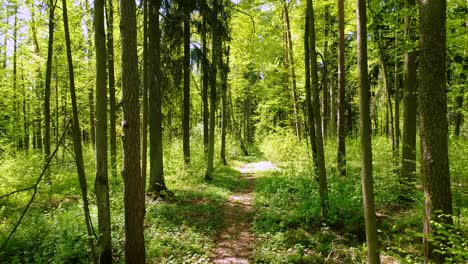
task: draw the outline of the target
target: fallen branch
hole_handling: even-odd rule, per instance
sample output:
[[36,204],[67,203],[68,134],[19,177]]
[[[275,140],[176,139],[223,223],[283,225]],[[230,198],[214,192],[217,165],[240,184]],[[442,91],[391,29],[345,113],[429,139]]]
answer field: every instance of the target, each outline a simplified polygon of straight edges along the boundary
[[[70,121],[67,126],[67,127],[64,131],[54,151],[50,157],[48,159],[46,164],[36,182],[34,185],[26,189],[34,189],[33,195],[31,197],[27,205],[23,211],[18,221],[10,233],[5,241],[0,248],[1,251],[6,245],[15,232],[22,221],[26,213],[30,207],[37,193],[38,186],[48,168],[50,164],[52,159],[57,152],[59,147],[64,139],[71,122],[72,121]],[[2,197],[1,198],[8,196],[12,194],[20,191],[24,191],[25,189],[19,190]]]

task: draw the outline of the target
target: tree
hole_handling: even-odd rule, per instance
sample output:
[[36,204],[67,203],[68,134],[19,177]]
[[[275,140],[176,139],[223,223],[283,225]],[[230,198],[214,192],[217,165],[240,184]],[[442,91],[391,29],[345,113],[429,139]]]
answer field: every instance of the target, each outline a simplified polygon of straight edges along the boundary
[[207,166],[205,176],[205,181],[211,181],[213,178],[213,170],[214,148],[215,132],[216,102],[217,90],[216,92],[217,82],[217,68],[219,61],[220,56],[218,51],[220,42],[219,29],[218,21],[219,5],[218,0],[213,0],[213,6],[212,29],[212,57],[210,85],[210,107],[209,130],[208,146],[207,159]]
[[104,0],[94,0],[94,31],[96,55],[96,108],[96,119],[95,126],[96,130],[95,134],[96,138],[95,149],[95,164],[96,168],[95,189],[98,210],[99,244],[99,263],[112,263],[111,228],[111,222],[109,198],[108,173],[107,136],[107,86],[106,62],[107,58],[106,53],[106,39],[104,27]]
[[[285,49],[286,51],[285,56],[287,60],[290,67],[286,67],[286,70],[290,70],[291,72],[292,85],[291,89],[293,104],[294,115],[294,119],[296,135],[300,142],[301,136],[301,128],[300,126],[301,122],[299,116],[299,106],[297,89],[296,80],[296,76],[293,50],[293,46],[291,32],[289,14],[288,6],[285,0],[283,0],[283,11],[285,42]],[[289,76],[289,74],[286,75]]]
[[[140,160],[140,136],[138,75],[137,38],[136,12],[135,1],[131,0],[120,0],[120,7],[121,20],[120,24],[121,44],[122,80],[122,98],[123,116],[122,127],[123,161],[122,174],[124,182],[124,202],[125,224],[125,257],[126,263],[145,263],[144,226],[145,202],[145,184],[144,179],[141,175]],[[153,0],[150,3],[150,21],[159,15],[159,1]]]
[[308,109],[309,114],[313,111],[315,131],[315,138],[317,149],[318,175],[319,187],[319,191],[321,203],[321,213],[322,221],[326,221],[327,217],[328,203],[328,191],[326,174],[325,161],[322,132],[319,99],[317,64],[317,53],[315,47],[315,29],[314,14],[312,0],[307,0],[307,18],[309,23],[308,26],[309,47],[310,65],[310,70],[312,82],[311,84],[312,92],[311,90],[312,100],[311,105],[312,109]]
[[148,53],[149,65],[149,120],[150,146],[150,185],[147,191],[157,196],[160,195],[162,191],[167,190],[164,179],[163,170],[162,125],[162,115],[161,104],[162,100],[161,81],[160,48],[160,39],[159,18],[160,0],[149,0],[149,12],[148,16],[149,20],[149,49]]
[[368,77],[367,50],[366,6],[366,0],[357,0],[356,4],[357,28],[357,60],[359,84],[359,98],[360,120],[361,150],[361,164],[362,186],[364,212],[367,247],[367,262],[372,264],[376,263],[380,263],[377,235],[377,228],[375,210],[373,184],[372,149],[371,135],[370,102],[370,89]]
[[345,113],[346,108],[345,79],[345,53],[344,24],[344,0],[338,0],[338,101],[337,124],[337,137],[338,141],[337,162],[337,167],[340,175],[346,175],[346,127],[345,120],[346,122]]
[[70,91],[73,115],[72,120],[72,129],[73,141],[75,156],[75,160],[77,168],[79,181],[82,195],[83,207],[88,238],[88,242],[91,252],[93,262],[98,264],[94,243],[93,233],[91,225],[91,219],[89,209],[89,204],[87,194],[87,182],[85,172],[83,154],[81,142],[81,133],[79,122],[76,94],[74,72],[71,44],[68,23],[67,2],[66,0],[62,0],[63,18],[66,46],[68,67]]
[[[402,192],[407,193],[410,191],[414,190],[416,167],[416,129],[417,121],[417,71],[416,60],[417,52],[411,47],[408,48],[404,55],[404,82],[403,93],[404,111],[403,132],[402,153],[401,170],[400,175],[403,188]],[[405,25],[405,37],[409,43],[414,43],[416,40],[416,35],[412,26],[415,22],[415,19],[409,14],[404,17]],[[406,0],[405,7],[411,10],[415,8],[415,0]]]
[[448,131],[447,112],[446,75],[446,1],[438,0],[421,1],[420,8],[420,25],[419,29],[420,35],[420,50],[418,78],[419,89],[418,94],[421,148],[421,164],[422,182],[425,199],[425,204],[423,230],[424,262],[444,263],[446,256],[434,249],[441,249],[430,243],[429,236],[433,231],[433,225],[432,221],[452,224],[452,204],[450,182],[450,176],[448,156]]
[[304,49],[305,53],[304,57],[305,67],[305,81],[306,103],[306,107],[307,111],[305,115],[307,118],[308,123],[307,126],[307,131],[309,135],[310,143],[312,151],[312,157],[314,169],[314,173],[318,174],[318,163],[317,146],[315,134],[315,130],[314,119],[312,109],[311,93],[310,66],[310,54],[309,47],[310,49],[309,40],[309,28],[310,20],[308,17],[310,12],[306,11],[306,17],[304,35]]
[[[50,104],[51,86],[52,64],[54,36],[54,14],[55,6],[53,0],[48,0],[49,10],[49,30],[48,47],[47,58],[45,79],[44,102],[44,153],[45,161],[48,160],[51,153],[51,142],[50,125],[51,115]],[[50,175],[51,174],[47,173],[45,179],[46,182],[50,182]]]
[[115,88],[115,77],[114,54],[114,39],[113,37],[114,19],[113,0],[107,0],[107,11],[106,15],[107,21],[106,21],[108,31],[107,34],[107,51],[108,71],[109,93],[109,114],[110,132],[109,130],[110,138],[110,146],[111,168],[111,172],[113,177],[117,177],[117,150],[116,129],[117,109],[116,105]]
[[183,135],[183,146],[184,160],[187,167],[190,162],[190,74],[191,70],[190,63],[190,21],[191,17],[190,13],[190,9],[188,5],[184,5],[184,43],[184,79],[183,102],[183,117],[182,121]]
[[142,149],[141,153],[142,157],[141,168],[141,174],[146,184],[147,163],[148,127],[148,100],[149,72],[148,49],[148,0],[143,0],[143,81],[143,96],[142,105],[143,103],[142,112]]

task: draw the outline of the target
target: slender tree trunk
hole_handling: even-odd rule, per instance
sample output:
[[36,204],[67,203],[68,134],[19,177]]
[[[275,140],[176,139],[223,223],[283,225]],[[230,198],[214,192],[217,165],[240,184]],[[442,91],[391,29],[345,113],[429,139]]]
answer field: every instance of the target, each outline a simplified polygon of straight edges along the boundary
[[[145,202],[145,183],[140,170],[140,137],[138,75],[137,38],[137,30],[135,1],[131,0],[121,0],[120,5],[121,23],[120,21],[121,44],[122,50],[121,54],[122,68],[122,95],[123,117],[122,125],[123,161],[122,173],[124,181],[125,236],[125,259],[126,263],[145,263],[144,226]],[[154,22],[154,19],[159,17],[159,0],[150,0],[150,22]],[[155,31],[159,32],[159,26],[157,21]]]
[[299,141],[301,140],[301,122],[299,114],[299,107],[297,91],[296,78],[294,58],[292,38],[291,34],[289,14],[288,7],[286,1],[287,0],[283,0],[283,12],[285,24],[285,29],[287,48],[291,74],[292,84],[291,93],[292,91],[293,106],[295,122],[295,127],[296,135]]
[[221,93],[222,91],[221,98],[222,103],[221,116],[221,134],[220,157],[224,165],[227,165],[226,156],[226,142],[227,122],[228,120],[227,107],[228,109],[227,100],[228,80],[227,80],[229,69],[229,60],[230,48],[229,46],[225,49],[226,63],[222,63],[221,76],[222,86]]
[[305,54],[304,58],[305,64],[305,80],[306,102],[306,110],[305,116],[307,116],[308,125],[307,126],[307,131],[309,135],[310,139],[310,143],[312,151],[312,157],[314,169],[314,173],[318,176],[318,163],[317,146],[315,134],[314,116],[313,116],[311,96],[310,65],[310,60],[309,29],[310,20],[309,17],[309,13],[307,10],[306,17],[304,35],[304,46]]
[[[94,117],[95,111],[94,90],[94,86],[89,86],[88,91],[88,96],[89,118],[89,127],[88,127],[91,140],[91,142],[94,149],[95,146],[95,115]],[[86,21],[85,23],[88,34],[87,35],[87,54],[88,58],[92,58],[92,40],[91,36],[93,28],[91,24],[91,16],[87,17],[86,16]],[[87,14],[91,14],[91,9],[88,2],[90,0],[85,0],[85,11]],[[53,0],[48,0],[51,1]]]
[[322,121],[321,123],[320,109],[318,85],[317,60],[317,55],[315,47],[315,27],[313,5],[312,0],[307,0],[307,8],[309,23],[309,48],[312,85],[311,84],[312,92],[312,108],[309,113],[312,109],[314,117],[315,134],[317,149],[318,173],[319,187],[319,191],[321,202],[321,215],[322,221],[326,221],[328,208],[328,193],[326,173],[324,152],[323,145],[323,140],[321,127]]
[[109,115],[110,131],[109,129],[110,137],[110,147],[111,169],[112,176],[115,177],[117,176],[117,144],[116,125],[117,113],[115,91],[115,78],[114,55],[114,39],[113,37],[114,19],[113,0],[107,0],[107,34],[107,51],[108,71],[109,93]]
[[[420,35],[420,53],[418,65],[418,82],[419,86],[418,95],[420,126],[421,152],[421,164],[422,182],[425,199],[425,204],[423,229],[424,263],[444,263],[447,255],[436,252],[435,249],[442,250],[441,246],[431,243],[427,236],[434,232],[431,221],[452,224],[452,204],[450,184],[450,176],[448,156],[448,133],[447,110],[446,79],[446,1],[440,0],[430,0],[420,2]],[[448,246],[446,241],[444,246]]]
[[392,144],[393,157],[396,158],[396,149],[394,128],[393,109],[391,97],[391,92],[390,87],[388,83],[388,72],[385,55],[385,52],[382,41],[383,41],[380,31],[376,30],[375,34],[376,36],[379,53],[380,66],[382,77],[382,82],[385,89],[387,102],[389,121],[387,117],[387,121],[389,122],[389,130],[391,138]]
[[329,5],[326,5],[324,12],[324,29],[323,60],[322,95],[322,128],[323,138],[328,137],[329,133],[328,125],[329,123],[330,100],[330,96],[329,92],[327,88],[329,83],[328,76],[328,46],[329,24],[330,19],[329,14]]
[[[416,172],[416,152],[417,100],[417,76],[416,57],[417,55],[415,51],[407,51],[404,56],[404,81],[403,94],[404,110],[403,131],[402,154],[401,172],[400,174],[402,186],[401,192],[406,194],[415,190]],[[411,26],[416,20],[408,15],[404,17],[405,23],[405,39],[414,43],[416,36]],[[406,8],[411,9],[415,7],[415,0],[406,0]]]
[[143,96],[142,105],[143,103],[142,111],[143,109],[142,118],[142,139],[141,176],[146,184],[147,162],[147,149],[148,145],[147,141],[148,137],[148,100],[149,72],[148,49],[148,0],[143,0]]
[[456,112],[455,117],[454,131],[454,135],[459,138],[460,130],[464,117],[463,112],[464,90],[467,85],[467,81],[465,79],[465,84],[461,86],[461,89],[455,99]]
[[[395,61],[394,70],[394,85],[395,93],[394,97],[395,105],[395,139],[396,155],[397,161],[400,157],[400,139],[401,135],[400,126],[400,78],[401,80],[400,71],[398,51],[399,42],[398,33],[398,26],[395,29],[395,52],[394,57]],[[399,6],[400,2],[396,0],[395,10],[398,15],[399,9],[400,10]],[[400,23],[400,17],[397,15],[396,20],[396,24]]]
[[81,141],[81,132],[79,124],[77,101],[75,87],[73,63],[71,47],[71,43],[68,25],[67,2],[66,0],[62,0],[63,19],[64,25],[65,36],[67,55],[69,79],[73,113],[72,128],[72,132],[73,136],[75,157],[82,197],[85,220],[87,229],[88,241],[91,252],[91,256],[94,263],[98,263],[97,255],[96,255],[94,243],[94,236],[91,224],[91,221],[89,209],[89,204],[87,196],[87,182],[85,172],[83,155]]
[[94,0],[94,28],[96,63],[96,115],[96,134],[95,155],[96,159],[95,164],[96,169],[95,188],[96,198],[98,210],[98,217],[99,237],[98,241],[99,251],[99,263],[112,263],[111,228],[111,223],[109,197],[108,174],[107,137],[107,103],[106,62],[107,58],[106,53],[106,39],[104,25],[104,0]]
[[367,47],[366,9],[366,0],[357,0],[356,4],[357,8],[356,12],[357,20],[357,60],[359,84],[360,118],[361,148],[361,161],[362,187],[364,211],[366,235],[367,247],[367,262],[371,264],[380,263],[377,234],[377,229],[375,209],[374,199],[373,182],[372,152],[370,108],[370,87],[368,78]]
[[337,167],[340,175],[345,176],[346,174],[346,120],[345,114],[346,108],[345,77],[345,53],[344,24],[344,0],[338,0],[338,101],[337,124],[337,137],[338,141],[337,160]]
[[203,51],[201,68],[202,74],[202,93],[203,115],[203,140],[205,156],[207,155],[208,149],[208,140],[209,132],[208,130],[209,118],[208,93],[209,79],[208,63],[207,56],[208,55],[207,40],[206,33],[207,35],[207,19],[205,14],[202,19],[203,20],[202,29],[202,47]]
[[29,106],[27,98],[27,94],[25,84],[24,73],[24,69],[23,65],[21,65],[21,69],[22,87],[22,106],[23,126],[23,145],[24,149],[28,151],[29,149],[29,112],[28,110]]
[[[17,60],[18,54],[17,56],[18,42],[18,3],[16,3],[15,6],[14,16],[13,35],[13,79],[13,102],[14,124],[20,124],[20,120],[19,99],[18,100],[19,94],[17,90]],[[17,143],[17,149],[19,150],[23,148],[22,144],[22,140],[21,129],[15,125],[14,128],[14,136]]]
[[184,78],[183,101],[183,118],[182,122],[183,134],[183,145],[184,161],[186,166],[189,166],[190,162],[190,70],[191,72],[190,65],[190,12],[186,10],[184,20]]
[[[53,0],[48,0],[49,10],[49,30],[48,47],[46,67],[45,81],[44,100],[44,121],[45,125],[44,130],[44,161],[47,162],[50,156],[51,152],[51,146],[50,137],[51,139],[50,130],[50,123],[51,117],[50,106],[51,84],[52,62],[53,56],[54,34],[54,12],[55,8]],[[50,176],[50,172],[46,172],[44,179],[47,184],[51,182]]]
[[150,184],[148,192],[152,193],[157,196],[161,194],[161,192],[167,189],[164,179],[163,170],[163,159],[162,136],[162,116],[161,103],[162,99],[161,80],[160,57],[160,39],[159,18],[160,0],[150,0],[149,5],[149,40],[149,50],[148,54],[149,64],[149,122],[150,144]]
[[214,148],[215,133],[216,101],[217,91],[216,93],[217,75],[217,68],[219,61],[218,44],[220,36],[218,30],[218,0],[213,0],[213,13],[216,18],[213,22],[212,29],[213,27],[212,40],[212,59],[210,85],[210,111],[209,134],[207,162],[207,166],[205,176],[205,181],[211,181],[213,178],[213,170]]

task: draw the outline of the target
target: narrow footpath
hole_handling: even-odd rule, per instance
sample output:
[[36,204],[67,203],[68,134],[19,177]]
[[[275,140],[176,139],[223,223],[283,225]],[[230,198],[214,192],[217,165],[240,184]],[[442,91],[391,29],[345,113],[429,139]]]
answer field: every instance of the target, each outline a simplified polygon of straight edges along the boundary
[[223,264],[227,263],[234,264],[244,264],[252,262],[254,246],[254,238],[251,231],[251,222],[253,214],[252,201],[252,193],[254,189],[256,171],[271,170],[277,168],[270,162],[261,162],[257,163],[244,164],[241,168],[237,168],[240,172],[240,179],[246,179],[248,183],[246,187],[240,186],[233,193],[225,204],[222,209],[223,220],[222,229],[218,234],[216,241],[217,246],[212,263]]
[[213,263],[249,263],[251,259],[252,255],[254,240],[251,232],[252,202],[252,193],[254,186],[254,175],[251,173],[241,173],[239,178],[248,180],[248,187],[243,189],[238,188],[230,197],[222,209],[223,221],[223,228],[219,234],[216,241],[217,247],[215,251],[215,258],[213,259]]

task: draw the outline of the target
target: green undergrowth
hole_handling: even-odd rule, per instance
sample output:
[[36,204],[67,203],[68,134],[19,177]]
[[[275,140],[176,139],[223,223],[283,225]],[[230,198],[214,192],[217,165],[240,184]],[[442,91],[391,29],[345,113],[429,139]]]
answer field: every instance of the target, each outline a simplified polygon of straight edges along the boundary
[[[208,263],[215,246],[215,238],[221,222],[220,210],[232,190],[246,184],[239,180],[239,173],[230,167],[221,165],[216,159],[213,182],[205,183],[203,179],[205,167],[202,143],[194,139],[191,148],[192,152],[191,167],[185,168],[182,155],[182,143],[178,140],[165,143],[164,158],[166,185],[175,195],[165,200],[146,199],[145,234],[147,263]],[[0,252],[0,263],[90,263],[90,256],[82,207],[81,194],[76,173],[76,168],[72,156],[66,151],[60,150],[52,163],[50,172],[51,180],[50,186],[41,182],[35,199],[20,225],[10,240]],[[0,196],[16,190],[32,186],[39,176],[43,166],[43,155],[33,151],[27,153],[12,151],[6,151],[0,160]],[[119,172],[117,178],[109,177],[112,226],[112,238],[114,263],[124,263],[124,236],[123,183]],[[0,245],[4,243],[9,233],[17,222],[32,194],[32,190],[16,193],[0,201]],[[97,214],[94,190],[94,154],[90,145],[85,145],[84,152],[86,167],[91,214],[94,227],[97,233]],[[228,153],[237,153],[236,148],[232,147]]]
[[[314,174],[309,151],[305,141],[298,145],[295,136],[285,131],[265,137],[259,147],[267,159],[281,165],[281,171],[268,171],[257,174],[254,203],[255,213],[253,227],[257,241],[257,247],[255,253],[255,262],[262,263],[365,263],[366,248],[365,243],[365,230],[362,203],[361,186],[359,139],[349,138],[347,142],[347,173],[345,177],[339,176],[336,170],[336,145],[330,140],[325,143],[325,156],[327,168],[329,208],[326,223],[321,223],[320,214],[318,184]],[[388,138],[374,137],[373,144],[374,186],[379,238],[382,261],[388,263],[398,262],[409,263],[422,263],[422,224],[423,198],[418,181],[416,191],[410,195],[413,202],[401,203],[400,198],[397,163],[391,157],[392,150]],[[468,209],[466,190],[468,179],[468,160],[461,158],[468,156],[468,142],[452,140],[450,144],[450,158],[455,226],[452,233],[453,247],[445,251],[455,259],[466,259],[466,253],[460,253],[466,242],[463,235],[467,234]]]

